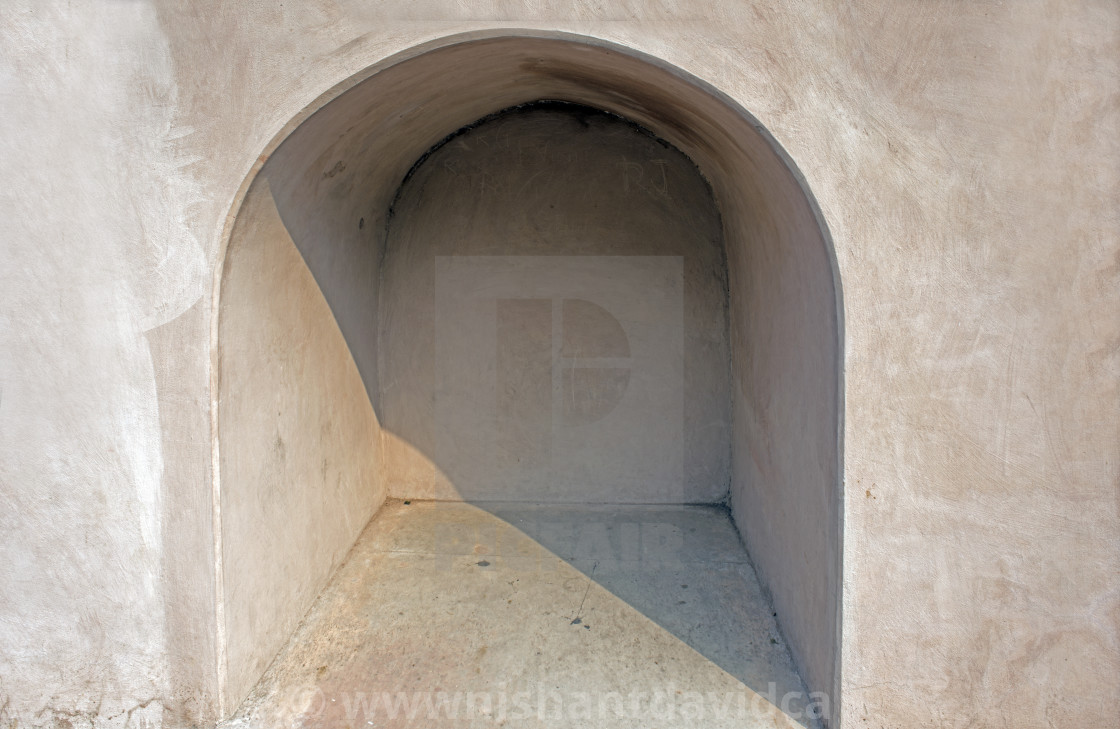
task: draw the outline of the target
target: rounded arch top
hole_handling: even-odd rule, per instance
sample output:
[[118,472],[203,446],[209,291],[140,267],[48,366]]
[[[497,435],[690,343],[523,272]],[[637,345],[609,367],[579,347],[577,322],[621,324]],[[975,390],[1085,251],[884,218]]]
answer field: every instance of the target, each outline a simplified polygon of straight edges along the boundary
[[[345,339],[376,413],[378,409],[378,282],[392,204],[410,169],[428,152],[457,131],[495,112],[539,101],[569,102],[609,112],[645,128],[689,156],[709,182],[720,213],[728,273],[733,425],[730,500],[735,518],[770,594],[808,688],[831,694],[834,716],[839,707],[842,526],[843,310],[837,261],[826,223],[796,164],[761,123],[731,97],[709,83],[641,51],[596,38],[561,32],[504,29],[461,34],[433,40],[389,57],[332,87],[285,125],[260,156],[242,186],[225,226],[215,279],[211,334],[215,504],[233,484],[220,484],[218,393],[222,369],[219,319],[223,316],[223,287],[236,285],[226,265],[229,245],[252,228],[241,206],[253,191],[307,265]],[[222,443],[222,458],[238,444]]]
[[[350,97],[349,113],[365,104],[369,119],[377,115],[373,95],[393,96],[391,103],[398,122],[412,125],[416,118],[438,109],[379,165],[394,193],[411,165],[425,152],[466,125],[502,109],[542,100],[565,101],[597,108],[622,116],[651,130],[692,157],[715,186],[721,204],[728,205],[724,182],[743,160],[726,157],[745,157],[763,173],[785,172],[794,189],[782,191],[804,204],[817,229],[832,271],[838,312],[843,313],[839,270],[828,225],[796,161],[753,114],[716,85],[644,51],[597,37],[559,30],[502,28],[464,32],[428,40],[389,55],[331,86],[286,122],[258,154],[234,197],[222,231],[215,282],[215,298],[220,287],[220,274],[234,219],[248,188],[277,154],[284,157],[304,140],[334,125],[337,102]],[[385,142],[368,148],[369,155],[400,140],[390,122],[378,130]],[[353,126],[337,131],[341,139],[361,130]],[[386,194],[378,188],[371,189],[371,199]]]

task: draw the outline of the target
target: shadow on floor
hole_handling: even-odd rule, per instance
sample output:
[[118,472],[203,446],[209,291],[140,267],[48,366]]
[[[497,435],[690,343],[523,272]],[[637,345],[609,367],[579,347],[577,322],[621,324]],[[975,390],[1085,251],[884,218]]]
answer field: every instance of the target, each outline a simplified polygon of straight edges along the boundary
[[813,713],[823,709],[805,691],[726,510],[718,507],[596,507],[389,501],[374,518],[292,638],[227,727],[521,727],[817,727]]

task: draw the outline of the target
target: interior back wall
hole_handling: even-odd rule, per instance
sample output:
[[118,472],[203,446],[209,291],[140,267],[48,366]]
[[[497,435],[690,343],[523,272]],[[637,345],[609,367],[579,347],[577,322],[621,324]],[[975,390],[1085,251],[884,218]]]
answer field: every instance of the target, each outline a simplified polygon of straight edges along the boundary
[[[730,477],[730,408],[726,273],[720,218],[710,189],[690,159],[645,131],[614,116],[566,103],[513,109],[449,140],[414,169],[394,202],[381,278],[379,366],[383,425],[401,446],[385,453],[390,492],[400,497],[610,503],[714,503],[726,498]],[[457,317],[456,311],[438,311],[437,262],[472,256],[479,273],[453,294],[456,310],[472,302],[496,312],[460,320],[476,324],[443,334],[448,356],[437,356],[437,319]],[[479,356],[458,356],[448,335],[486,342]],[[469,354],[476,348],[467,340],[457,351]]]

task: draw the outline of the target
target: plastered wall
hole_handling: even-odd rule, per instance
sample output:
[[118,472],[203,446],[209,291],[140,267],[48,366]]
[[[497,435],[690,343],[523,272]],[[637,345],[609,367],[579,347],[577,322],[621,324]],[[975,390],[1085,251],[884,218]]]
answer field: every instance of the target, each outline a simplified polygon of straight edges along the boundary
[[[1117,386],[1120,112],[1117,102],[1120,13],[1111,1],[980,4],[968,2],[780,3],[518,7],[356,3],[155,3],[6,3],[0,13],[0,155],[7,182],[0,193],[0,352],[0,493],[4,500],[0,571],[0,717],[26,725],[151,717],[171,726],[210,721],[219,713],[214,604],[210,362],[211,282],[247,177],[313,102],[335,84],[408,47],[458,32],[508,27],[578,32],[646,52],[711,83],[753,113],[797,163],[830,229],[844,292],[844,532],[841,726],[1108,726],[1120,691],[1120,503],[1115,445],[1120,439]],[[417,153],[388,161],[400,179]],[[351,346],[359,373],[367,356]]]

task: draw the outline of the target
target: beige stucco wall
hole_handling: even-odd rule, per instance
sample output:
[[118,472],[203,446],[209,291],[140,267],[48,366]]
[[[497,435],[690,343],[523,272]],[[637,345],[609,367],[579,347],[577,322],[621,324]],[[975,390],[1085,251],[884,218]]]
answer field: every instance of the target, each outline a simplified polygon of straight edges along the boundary
[[210,426],[211,281],[220,260],[227,216],[270,140],[331,86],[398,51],[454,32],[510,26],[582,33],[644,51],[711,83],[757,116],[797,163],[829,224],[845,292],[843,726],[1104,726],[1114,719],[1113,699],[1120,691],[1120,507],[1116,456],[1120,325],[1117,200],[1120,190],[1120,11],[1111,1],[987,4],[938,2],[699,4],[599,9],[555,3],[548,9],[413,3],[389,7],[352,2],[263,5],[6,3],[0,13],[0,158],[6,181],[0,196],[0,237],[5,255],[0,284],[0,490],[4,500],[0,580],[0,707],[26,725],[60,714],[124,718],[129,709],[162,716],[168,725],[217,713]]

